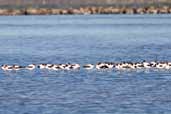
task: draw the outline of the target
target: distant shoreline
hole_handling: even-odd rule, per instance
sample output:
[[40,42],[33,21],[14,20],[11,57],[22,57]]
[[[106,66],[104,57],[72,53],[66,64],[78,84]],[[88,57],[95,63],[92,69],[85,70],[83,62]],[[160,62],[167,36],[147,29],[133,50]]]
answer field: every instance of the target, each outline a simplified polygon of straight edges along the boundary
[[147,7],[141,7],[137,8],[127,7],[111,7],[113,6],[107,7],[100,7],[90,6],[92,7],[88,7],[72,8],[68,8],[64,9],[60,8],[30,8],[14,9],[4,8],[0,9],[0,15],[78,15],[95,14],[171,14],[171,7],[167,6],[157,7],[153,6]]

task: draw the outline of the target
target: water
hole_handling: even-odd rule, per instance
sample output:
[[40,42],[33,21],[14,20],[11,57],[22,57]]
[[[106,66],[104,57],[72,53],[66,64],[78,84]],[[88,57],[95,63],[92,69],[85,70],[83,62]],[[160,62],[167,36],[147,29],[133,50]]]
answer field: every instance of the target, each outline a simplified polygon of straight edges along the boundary
[[[0,17],[0,64],[15,64],[26,65],[32,63],[65,63],[67,62],[84,64],[85,63],[95,63],[101,61],[114,61],[118,62],[123,61],[131,61],[135,62],[144,60],[151,61],[155,60],[164,61],[171,61],[171,15],[88,15],[84,16],[3,16]],[[120,114],[171,114],[171,71],[167,70],[156,71],[158,70],[126,71],[118,71],[114,70],[106,71],[96,71],[98,70],[86,71],[81,69],[80,71],[42,71],[38,70],[32,71],[28,71],[6,72],[0,71],[0,114],[96,114],[111,114],[115,113]]]

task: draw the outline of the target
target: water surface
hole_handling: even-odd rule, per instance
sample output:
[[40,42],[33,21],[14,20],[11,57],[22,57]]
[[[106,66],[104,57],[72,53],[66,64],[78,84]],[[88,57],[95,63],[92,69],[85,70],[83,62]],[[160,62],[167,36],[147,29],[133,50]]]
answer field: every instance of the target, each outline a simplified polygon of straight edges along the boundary
[[[40,64],[41,63],[67,63],[67,62],[84,64],[87,63],[96,63],[100,61],[114,61],[118,62],[125,61],[129,61],[136,62],[144,60],[151,61],[157,60],[162,61],[171,61],[171,15],[84,15],[73,16],[0,16],[0,64],[15,64],[26,65],[32,63]],[[120,71],[113,70],[107,71],[96,71],[98,70],[86,71],[82,69],[79,71],[39,71],[41,70],[28,71],[6,72],[0,71],[0,113],[5,114],[89,114],[111,114],[115,113],[120,114],[163,114],[171,114],[171,71],[167,70],[162,70]]]

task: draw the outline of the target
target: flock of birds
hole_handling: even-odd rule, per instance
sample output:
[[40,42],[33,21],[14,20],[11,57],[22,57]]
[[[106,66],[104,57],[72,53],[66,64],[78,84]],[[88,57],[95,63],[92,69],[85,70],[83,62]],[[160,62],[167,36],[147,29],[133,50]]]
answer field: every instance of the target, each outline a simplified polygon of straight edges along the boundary
[[88,70],[95,69],[101,70],[102,69],[116,69],[120,70],[129,69],[148,69],[152,68],[163,69],[171,69],[171,62],[161,62],[153,61],[151,62],[143,61],[141,62],[122,62],[118,63],[114,62],[100,62],[96,64],[86,64],[81,66],[80,64],[73,64],[69,63],[63,64],[41,64],[35,65],[37,64],[31,64],[26,66],[14,65],[7,65],[5,64],[1,66],[1,69],[5,71],[20,70],[25,69],[29,70],[33,70],[37,68],[39,69],[56,70],[54,71],[63,70],[79,70],[81,68]]

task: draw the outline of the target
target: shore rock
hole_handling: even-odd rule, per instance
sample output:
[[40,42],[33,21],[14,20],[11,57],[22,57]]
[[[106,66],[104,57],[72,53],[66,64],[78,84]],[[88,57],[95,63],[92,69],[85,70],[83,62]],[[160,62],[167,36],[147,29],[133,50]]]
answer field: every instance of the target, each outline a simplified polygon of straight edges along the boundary
[[166,14],[171,13],[171,7],[163,6],[165,7],[156,7],[152,6],[150,7],[135,8],[117,7],[88,7],[72,8],[65,9],[45,8],[34,8],[16,9],[0,9],[0,15],[65,15],[70,14],[77,15],[84,14],[82,15],[89,14]]

